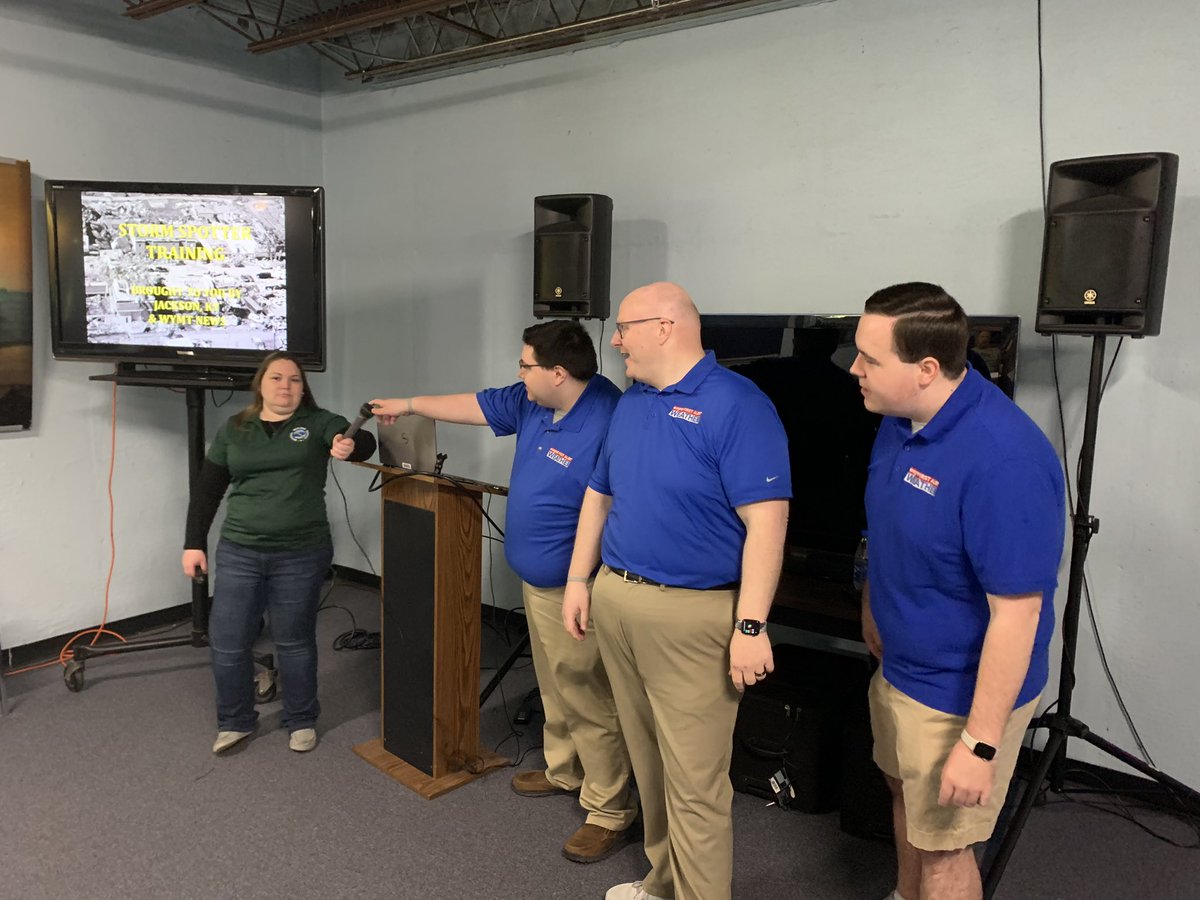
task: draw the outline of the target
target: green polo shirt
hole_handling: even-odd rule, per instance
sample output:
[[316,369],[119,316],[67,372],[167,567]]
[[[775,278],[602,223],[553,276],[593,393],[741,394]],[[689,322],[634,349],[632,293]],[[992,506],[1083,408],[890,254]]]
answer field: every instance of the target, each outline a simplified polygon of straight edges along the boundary
[[345,431],[349,424],[345,417],[317,408],[300,408],[271,435],[260,420],[252,419],[239,428],[232,417],[221,426],[206,455],[212,463],[229,469],[230,487],[221,537],[230,541],[260,550],[296,550],[332,544],[325,502],[325,486],[328,460],[333,437]]

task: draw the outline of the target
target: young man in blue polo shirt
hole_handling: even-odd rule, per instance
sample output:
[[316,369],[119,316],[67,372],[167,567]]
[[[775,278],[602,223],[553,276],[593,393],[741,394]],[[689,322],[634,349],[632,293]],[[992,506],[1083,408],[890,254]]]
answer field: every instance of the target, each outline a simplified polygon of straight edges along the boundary
[[884,288],[868,299],[856,333],[858,356],[850,370],[859,380],[866,408],[884,415],[873,450],[866,495],[871,560],[863,607],[864,641],[882,663],[870,687],[874,756],[892,789],[898,859],[898,881],[893,900],[977,900],[983,893],[972,845],[990,838],[1005,796],[1023,736],[1047,680],[1054,594],[1066,527],[1062,471],[1051,444],[1027,415],[967,362],[967,318],[960,305],[936,284],[910,283]]
[[[578,640],[588,640],[591,619],[612,686],[641,798],[650,871],[644,880],[613,886],[606,900],[729,900],[732,880],[732,787],[728,776],[739,693],[773,670],[772,649],[764,628],[780,573],[791,486],[786,434],[772,403],[751,381],[722,367],[701,347],[699,314],[687,294],[675,284],[655,284],[633,291],[621,304],[612,343],[626,357],[626,374],[637,382],[622,396],[584,499],[563,608],[563,625]],[[601,558],[604,563],[589,596],[589,578]]]
[[572,861],[586,863],[602,859],[624,846],[637,811],[630,788],[630,764],[595,638],[578,644],[563,632],[561,608],[580,504],[620,392],[612,382],[597,373],[597,356],[591,339],[578,321],[554,320],[526,328],[518,368],[521,381],[511,386],[461,394],[370,401],[384,425],[414,413],[456,423],[490,426],[497,436],[517,435],[507,507],[505,557],[521,580],[533,659],[545,716],[543,748],[547,769],[519,772],[512,780],[513,791],[528,798],[578,792],[588,820],[564,843],[563,854]]

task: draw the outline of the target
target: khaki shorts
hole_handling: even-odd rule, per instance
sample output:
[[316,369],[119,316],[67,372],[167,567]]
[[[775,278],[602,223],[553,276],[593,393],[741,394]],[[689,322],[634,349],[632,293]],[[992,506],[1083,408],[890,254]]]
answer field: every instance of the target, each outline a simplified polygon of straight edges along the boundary
[[966,724],[966,717],[947,714],[923,705],[885,681],[880,668],[873,677],[870,688],[870,707],[874,746],[874,761],[884,773],[902,783],[908,842],[917,849],[927,851],[946,851],[962,849],[990,838],[1003,805],[1025,732],[1038,702],[1038,697],[1013,711],[1006,726],[995,760],[995,781],[988,805],[969,808],[938,805],[943,766]]

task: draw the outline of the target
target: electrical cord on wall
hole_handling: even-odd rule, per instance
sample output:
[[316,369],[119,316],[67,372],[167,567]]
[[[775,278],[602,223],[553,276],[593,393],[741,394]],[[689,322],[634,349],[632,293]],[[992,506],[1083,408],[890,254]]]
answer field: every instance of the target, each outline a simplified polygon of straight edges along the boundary
[[[1143,759],[1151,766],[1155,764],[1144,743],[1130,713],[1115,679],[1100,634],[1089,581],[1085,572],[1082,584],[1084,602],[1102,669],[1121,713]],[[1073,522],[1076,506],[1072,476],[1072,468],[1068,463],[1068,448],[1064,407],[1058,368],[1057,335],[1052,335],[1052,366],[1063,454],[1064,476],[1069,508]],[[1114,368],[1123,342],[1123,337],[1118,343],[1104,377],[1097,403],[1097,410],[1103,401],[1105,391]],[[1074,468],[1075,481],[1078,479],[1081,460],[1078,456]],[[1077,659],[1069,658],[1071,673],[1075,672]],[[1069,650],[1064,643],[1064,652],[1069,654]]]
[[[1042,1],[1038,0],[1036,10],[1038,75],[1038,119],[1040,168],[1039,175],[1044,220],[1048,218],[1048,174],[1046,147],[1043,18]],[[1083,583],[1083,593],[1094,640],[1105,676],[1124,719],[1143,757],[1148,764],[1154,765],[1128,710],[1111,670],[1099,631],[1089,583],[1085,572]],[[1076,507],[1071,476],[1063,399],[1059,375],[1057,335],[1051,335],[1053,376],[1062,449],[1062,460],[1070,514],[1073,520]],[[1123,344],[1123,336],[1118,342],[1102,383],[1098,405],[1102,400]],[[1071,673],[1075,672],[1077,659],[1068,657]],[[1077,457],[1075,469],[1077,478],[1080,461]],[[1071,653],[1064,645],[1064,653]]]
[[598,367],[598,373],[603,375],[603,358],[604,334],[606,319],[599,319],[600,325],[599,335],[596,348]]
[[57,659],[8,671],[6,675],[21,674],[50,666],[56,663],[65,667],[72,657],[70,651],[73,644],[81,638],[92,635],[91,645],[94,646],[103,634],[115,638],[121,642],[127,642],[124,637],[106,627],[110,606],[110,593],[112,580],[115,569],[116,552],[115,529],[115,503],[112,489],[115,466],[117,427],[117,381],[112,384],[111,415],[110,462],[107,479],[108,517],[110,549],[110,562],[105,582],[103,611],[100,624],[96,627],[79,632],[69,639],[60,650]]
[[[332,580],[329,589],[324,596],[318,609],[340,609],[350,617],[352,626],[351,630],[340,634],[334,639],[332,647],[335,651],[352,650],[378,650],[381,646],[381,632],[377,631],[372,632],[359,628],[352,612],[345,607],[325,602],[338,580],[337,571],[331,567]],[[354,532],[351,522],[347,498],[338,478],[336,467],[330,459],[329,468],[342,500],[347,528],[355,544],[366,561],[372,575],[378,575],[366,551]]]
[[348,506],[348,500],[338,478],[336,468],[331,457],[329,464],[329,471],[332,473],[335,484],[342,499],[347,528],[354,542],[367,564],[371,574],[377,575],[371,560],[355,533],[352,526]]
[[[1152,767],[1156,766],[1133,720],[1112,672],[1099,630],[1090,584],[1085,570],[1082,582],[1083,598],[1100,662],[1111,691],[1126,724],[1145,762]],[[1044,50],[1042,1],[1037,1],[1038,111],[1040,175],[1044,222],[1048,217],[1048,170],[1046,158]],[[1060,432],[1064,478],[1073,526],[1076,507],[1071,476],[1063,399],[1059,375],[1057,335],[1052,335],[1052,368]],[[1117,810],[1094,803],[1085,803],[1090,806],[1120,815],[1152,835],[1177,846],[1185,846],[1159,834],[1136,820],[1123,802]],[[1181,817],[1200,835],[1195,815],[1179,795],[1168,785],[1162,785],[1179,808]],[[1124,342],[1123,336],[1118,341],[1103,379],[1097,401],[1097,409],[1102,401]],[[1097,775],[1087,773],[1100,782],[1102,786],[1120,800],[1115,791]],[[1067,660],[1073,678],[1077,660],[1068,654]],[[1081,452],[1074,467],[1077,481],[1081,462]],[[1058,705],[1056,700],[1043,711],[1043,716]],[[1063,653],[1071,653],[1064,643]],[[1029,746],[1033,743],[1031,730]]]

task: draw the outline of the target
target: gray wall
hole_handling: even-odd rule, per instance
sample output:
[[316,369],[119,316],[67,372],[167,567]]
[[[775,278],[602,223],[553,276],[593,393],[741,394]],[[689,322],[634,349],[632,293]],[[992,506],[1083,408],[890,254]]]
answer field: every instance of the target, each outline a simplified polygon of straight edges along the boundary
[[[319,184],[322,178],[320,100],[314,95],[267,87],[209,68],[134,51],[120,44],[22,21],[0,19],[0,116],[4,155],[30,160],[33,174],[34,314],[34,414],[32,431],[0,437],[0,640],[10,647],[93,626],[101,620],[110,557],[107,482],[111,457],[111,385],[89,381],[87,376],[112,370],[108,364],[53,361],[50,352],[43,182],[47,179],[86,179]],[[179,560],[187,492],[186,414],[183,396],[155,388],[121,388],[117,393],[117,441],[113,483],[116,562],[110,593],[109,621],[188,602],[191,584],[182,577]],[[227,410],[209,414],[212,424]]]
[[[348,412],[378,394],[465,390],[513,381],[521,327],[530,322],[532,196],[548,192],[606,192],[615,200],[613,297],[647,280],[670,277],[691,289],[703,311],[854,312],[879,285],[916,278],[940,281],[974,313],[1019,314],[1025,321],[1018,400],[1059,444],[1049,341],[1031,332],[1041,244],[1036,3],[839,0],[406,87],[324,98],[318,115],[310,98],[206,76],[197,91],[183,74],[153,92],[129,73],[151,61],[78,38],[68,51],[71,67],[29,70],[26,47],[61,45],[62,38],[25,26],[0,36],[4,121],[29,123],[8,135],[0,153],[32,158],[36,175],[323,181],[329,191],[330,372],[315,380],[320,401]],[[1200,785],[1200,765],[1188,750],[1200,739],[1200,722],[1188,685],[1200,615],[1187,565],[1197,541],[1200,494],[1191,452],[1200,437],[1197,368],[1189,351],[1200,316],[1190,294],[1200,266],[1190,249],[1200,237],[1200,134],[1189,97],[1200,76],[1193,48],[1200,26],[1191,0],[1140,5],[1060,0],[1044,10],[1047,160],[1139,150],[1170,150],[1182,157],[1163,336],[1123,347],[1102,409],[1092,510],[1104,520],[1088,565],[1096,611],[1115,676],[1158,765],[1187,782]],[[84,379],[96,367],[50,361],[43,318],[39,326],[37,411],[32,435],[0,438],[0,484],[8,512],[0,529],[0,634],[19,644],[94,622],[108,559],[103,485],[108,441],[108,390]],[[124,616],[184,600],[175,577],[185,469],[181,402],[145,389],[122,391],[117,484],[119,564],[113,599]],[[512,446],[483,429],[446,426],[440,434],[449,470],[502,481]],[[1085,626],[1075,709],[1097,732],[1132,748]],[[1079,445],[1090,341],[1060,338],[1059,367],[1072,461]],[[378,566],[378,498],[365,494],[366,472],[340,467],[355,532]],[[338,563],[364,568],[331,483]],[[499,562],[493,580],[500,603],[515,603],[515,580]],[[60,113],[66,97],[84,98],[83,120]],[[135,135],[156,120],[171,126],[140,142]],[[1075,743],[1072,755],[1112,764]],[[37,259],[38,293],[45,297],[44,263]]]

